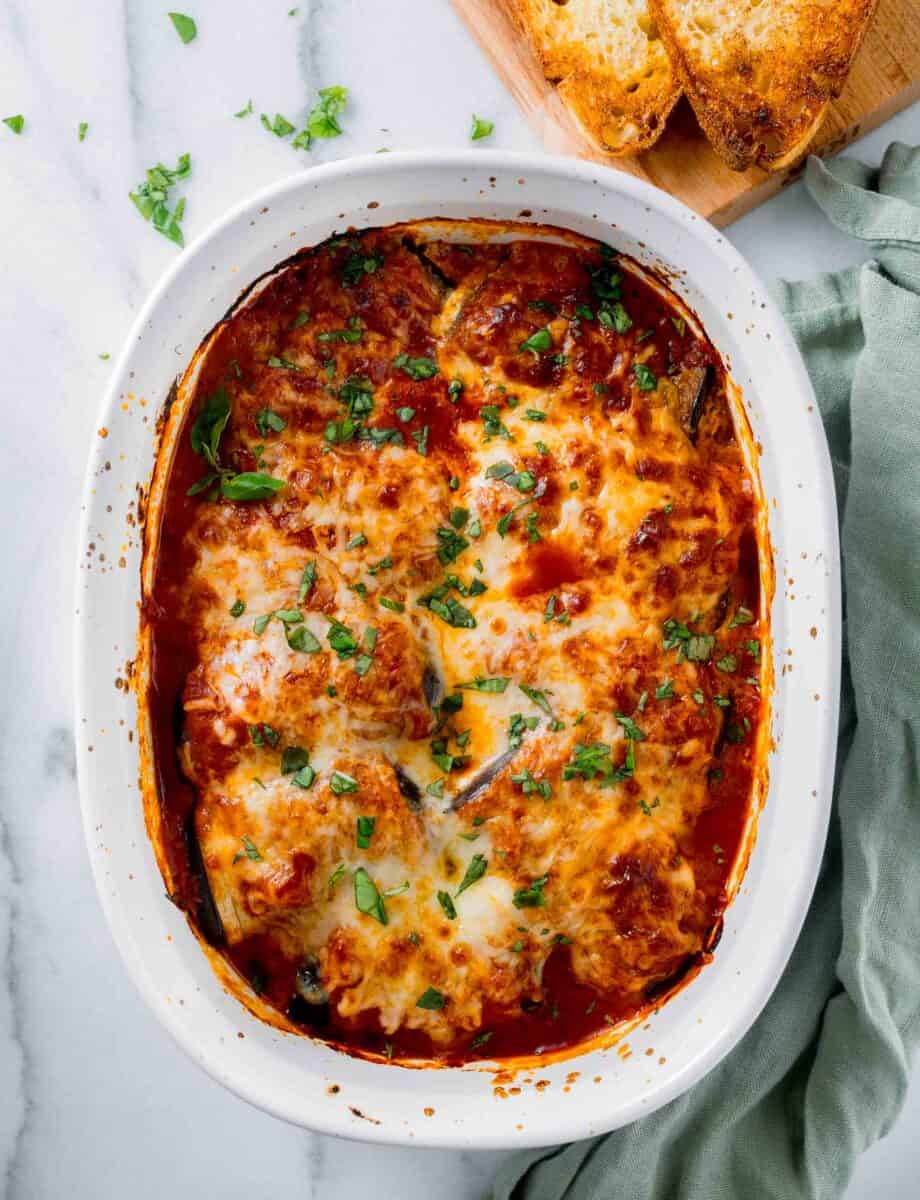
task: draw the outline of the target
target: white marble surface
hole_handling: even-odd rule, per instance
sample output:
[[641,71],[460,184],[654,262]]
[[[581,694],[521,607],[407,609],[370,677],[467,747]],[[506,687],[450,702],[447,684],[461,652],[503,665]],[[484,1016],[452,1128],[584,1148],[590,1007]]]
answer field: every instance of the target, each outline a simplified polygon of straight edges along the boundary
[[[0,346],[4,363],[0,491],[4,501],[0,551],[5,582],[0,593],[0,1027],[0,1197],[15,1200],[221,1196],[226,1200],[274,1193],[344,1200],[363,1194],[455,1200],[484,1196],[499,1155],[389,1149],[344,1143],[284,1126],[232,1097],[188,1062],[140,1004],[104,926],[84,851],[74,776],[71,677],[71,586],[83,465],[110,365],[97,356],[118,349],[144,296],[178,251],[142,222],[126,197],[150,164],[192,152],[185,230],[190,238],[250,191],[315,162],[368,150],[466,145],[472,111],[495,121],[494,147],[536,150],[537,142],[443,0],[182,0],[200,24],[197,42],[182,46],[161,6],[146,0],[0,1],[0,115],[26,114],[21,138],[0,127],[0,216],[3,232]],[[857,260],[863,255],[821,221],[798,185],[731,229],[730,236],[765,276],[802,276]],[[850,1200],[914,1195],[920,1170],[920,1076],[916,1076],[904,1114],[891,1136],[865,1156],[850,1191]],[[256,109],[302,118],[315,88],[330,83],[353,89],[342,137],[305,156],[264,132],[256,118],[232,118],[251,96]],[[920,107],[897,118],[860,148],[871,159],[891,137],[920,142]],[[91,123],[85,143],[76,141],[79,120]]]

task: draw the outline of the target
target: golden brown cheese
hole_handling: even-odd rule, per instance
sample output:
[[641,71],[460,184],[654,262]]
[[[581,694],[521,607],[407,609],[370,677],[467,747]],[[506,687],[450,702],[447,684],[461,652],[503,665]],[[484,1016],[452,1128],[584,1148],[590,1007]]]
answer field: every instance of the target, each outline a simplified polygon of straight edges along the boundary
[[721,361],[692,318],[654,281],[594,242],[529,240],[456,242],[435,227],[402,227],[333,240],[298,256],[216,329],[200,356],[184,430],[169,471],[146,617],[153,643],[153,714],[168,880],[175,898],[260,996],[295,1024],[355,1050],[418,1058],[506,1057],[568,1046],[639,1012],[701,960],[714,941],[753,797],[759,740],[762,620],[754,486],[735,436]]

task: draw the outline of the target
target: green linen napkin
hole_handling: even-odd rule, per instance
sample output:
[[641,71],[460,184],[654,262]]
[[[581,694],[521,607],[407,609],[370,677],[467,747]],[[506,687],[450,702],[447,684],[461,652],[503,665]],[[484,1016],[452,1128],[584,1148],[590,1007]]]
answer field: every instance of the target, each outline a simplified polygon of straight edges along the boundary
[[830,443],[840,512],[844,587],[844,671],[834,811],[825,859],[813,903],[789,965],[763,1014],[730,1056],[693,1089],[651,1116],[613,1134],[561,1148],[533,1151],[511,1159],[495,1184],[494,1200],[748,1200],[840,1197],[859,1153],[890,1129],[904,1098],[911,1054],[920,1040],[920,150],[893,143],[877,171],[852,160],[809,161],[806,186],[830,220],[843,231],[872,244],[875,262],[809,282],[779,284],[778,297],[809,368]]

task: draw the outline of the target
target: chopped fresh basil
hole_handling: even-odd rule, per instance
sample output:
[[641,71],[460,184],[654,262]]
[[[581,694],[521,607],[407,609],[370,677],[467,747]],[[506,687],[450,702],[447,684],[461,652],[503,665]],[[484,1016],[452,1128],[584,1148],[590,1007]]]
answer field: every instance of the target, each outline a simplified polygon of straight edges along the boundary
[[539,794],[547,801],[552,798],[552,787],[548,780],[535,778],[526,767],[521,773],[512,774],[511,781],[521,786],[524,795]]
[[527,351],[538,353],[550,350],[553,346],[552,337],[548,329],[544,327],[538,330],[528,338],[520,343],[519,348],[522,351]]
[[357,285],[365,275],[375,274],[383,265],[383,257],[379,254],[364,255],[355,249],[349,256],[344,265],[342,275],[343,286],[350,287]]
[[415,409],[405,406],[395,409],[395,414],[398,420],[403,423],[407,423],[411,421],[415,414]]
[[627,739],[634,741],[641,741],[645,740],[646,735],[638,726],[633,719],[620,712],[616,712],[616,719],[623,728]]
[[459,887],[456,893],[457,897],[483,877],[487,870],[488,866],[488,861],[483,854],[477,853],[472,858],[468,864],[466,871]]
[[232,617],[237,618],[241,616],[245,611],[245,603],[240,599],[236,599],[229,611]]
[[284,481],[261,472],[245,472],[234,475],[225,475],[221,478],[220,487],[221,494],[227,499],[250,502],[270,498],[283,488]]
[[425,425],[420,430],[412,431],[410,436],[416,444],[416,447],[420,455],[427,456],[429,432],[429,426]]
[[376,820],[375,816],[369,816],[359,815],[356,820],[356,844],[359,849],[368,849],[375,830]]
[[552,714],[552,709],[545,691],[533,688],[525,684],[518,685],[520,691],[543,711],[551,716]]
[[455,378],[451,380],[448,386],[448,396],[451,402],[455,404],[458,402],[462,394],[464,385],[461,380]]
[[249,837],[244,836],[240,839],[244,848],[244,852],[237,852],[234,856],[232,861],[235,863],[241,859],[246,858],[252,861],[263,861],[263,856]]
[[647,367],[644,363],[633,363],[633,371],[640,391],[652,391],[656,389],[657,385],[657,378],[651,369]]
[[330,787],[334,794],[338,795],[357,792],[359,788],[358,782],[352,777],[342,772],[334,771],[330,779]]
[[368,539],[364,533],[359,533],[350,539],[346,544],[346,550],[352,550],[360,548],[368,544]]
[[267,360],[267,365],[272,368],[295,371],[299,371],[303,369],[296,363],[281,356],[276,356],[272,355]]
[[346,874],[347,868],[344,861],[337,866],[328,880],[327,887],[330,893],[334,889],[337,882],[341,878]]
[[663,647],[665,651],[678,648],[678,663],[686,659],[697,662],[709,661],[715,645],[715,635],[694,635],[688,627],[672,618],[668,618],[663,625]]
[[718,670],[724,673],[733,673],[737,668],[737,659],[735,655],[731,654],[727,654],[716,661],[716,666]]
[[293,628],[286,626],[285,633],[288,646],[293,650],[305,653],[315,654],[321,651],[321,644],[312,632],[302,623]]
[[439,890],[436,894],[439,903],[447,919],[452,920],[456,919],[457,915],[457,911],[452,898],[447,891]]
[[292,777],[292,782],[297,786],[303,789],[307,789],[311,787],[316,777],[316,773],[312,765],[306,764],[297,771]]
[[309,763],[309,754],[307,750],[298,746],[289,746],[284,748],[282,755],[281,768],[281,774],[292,774],[300,770]]
[[280,734],[270,725],[266,723],[263,723],[249,726],[250,737],[253,744],[258,747],[263,747],[268,746],[273,748],[277,746],[280,740]]
[[470,136],[471,141],[477,141],[488,137],[494,132],[494,123],[478,116],[473,114]]
[[354,656],[358,648],[358,642],[353,633],[343,624],[336,620],[332,620],[327,635],[328,641],[340,660],[344,661]]
[[486,693],[503,694],[511,680],[506,677],[497,677],[487,678],[479,676],[472,681],[456,684],[455,687],[462,690],[468,690]]
[[655,689],[655,700],[662,700],[674,697],[673,683],[670,679],[666,679]]
[[382,596],[378,596],[378,601],[381,606],[395,613],[401,613],[405,611],[404,606],[401,602],[393,600],[388,597]]
[[268,408],[261,408],[255,415],[255,423],[260,436],[264,437],[268,436],[269,432],[282,432],[286,427],[286,421],[278,414]]
[[728,628],[731,629],[741,625],[753,623],[755,619],[754,615],[751,610],[740,604],[729,623]]
[[169,191],[177,183],[187,178],[191,171],[190,154],[180,155],[175,169],[171,170],[161,163],[147,170],[145,179],[129,197],[145,221],[151,221],[157,231],[181,247],[184,243],[184,238],[179,224],[184,214],[184,201],[180,201],[173,210],[169,209],[167,202]]
[[447,999],[445,995],[433,987],[428,987],[424,993],[419,998],[416,1003],[417,1007],[427,1010],[438,1011],[442,1010],[445,1006]]
[[317,342],[336,342],[346,344],[358,344],[362,338],[363,328],[358,317],[349,318],[347,328],[324,331],[317,335]]
[[384,901],[375,884],[363,867],[358,867],[354,875],[354,886],[355,904],[358,911],[375,919],[382,925],[388,925],[388,917]]
[[609,787],[631,777],[633,773],[635,760],[632,739],[628,739],[626,756],[622,765],[618,767],[614,767],[611,755],[611,748],[608,744],[599,742],[588,744],[579,743],[576,747],[573,757],[563,768],[563,779],[568,780],[579,777],[587,781],[595,781],[602,787]]
[[500,436],[507,440],[514,440],[512,435],[500,418],[500,409],[494,405],[486,405],[479,409],[479,414],[484,426],[485,435],[485,441],[489,441],[492,437]]
[[286,138],[295,132],[295,126],[281,114],[276,112],[274,118],[270,119],[266,113],[260,113],[260,121],[263,127],[267,131],[280,138]]
[[197,27],[195,21],[187,15],[176,12],[170,12],[168,15],[174,27],[176,32],[183,43],[187,44],[194,40],[197,34]]
[[402,353],[393,358],[393,366],[401,370],[412,379],[416,381],[426,380],[433,377],[439,373],[438,364],[430,358],[424,357],[410,357],[407,353]]
[[539,907],[545,907],[546,901],[544,890],[549,877],[545,875],[531,881],[529,886],[520,888],[515,891],[513,897],[513,903],[516,908]]
[[469,519],[469,510],[459,506],[452,509],[448,518],[449,522],[454,529],[458,531],[463,529]]
[[483,1031],[475,1036],[470,1044],[471,1049],[477,1049],[486,1044],[493,1036],[493,1031]]
[[340,136],[343,131],[336,118],[346,109],[349,89],[339,86],[331,86],[319,90],[319,100],[308,115],[306,126],[298,135],[293,144],[297,149],[308,149],[315,138],[327,139]]

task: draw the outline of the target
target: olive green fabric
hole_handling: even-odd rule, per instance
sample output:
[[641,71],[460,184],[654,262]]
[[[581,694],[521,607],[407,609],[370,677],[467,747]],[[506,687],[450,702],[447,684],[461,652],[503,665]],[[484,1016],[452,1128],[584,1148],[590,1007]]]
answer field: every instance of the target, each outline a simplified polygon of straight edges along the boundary
[[851,160],[808,163],[807,184],[812,196],[837,227],[870,244],[875,260],[840,274],[778,286],[778,296],[811,374],[830,443],[840,510],[844,587],[844,672],[834,812],[825,860],[809,915],[787,969],[764,1012],[734,1052],[693,1089],[651,1116],[613,1134],[561,1148],[529,1152],[510,1159],[495,1186],[494,1200],[738,1200],[826,1198],[842,1196],[858,1154],[890,1129],[903,1101],[912,1053],[920,1040],[920,530],[920,150],[894,144],[876,171]]

